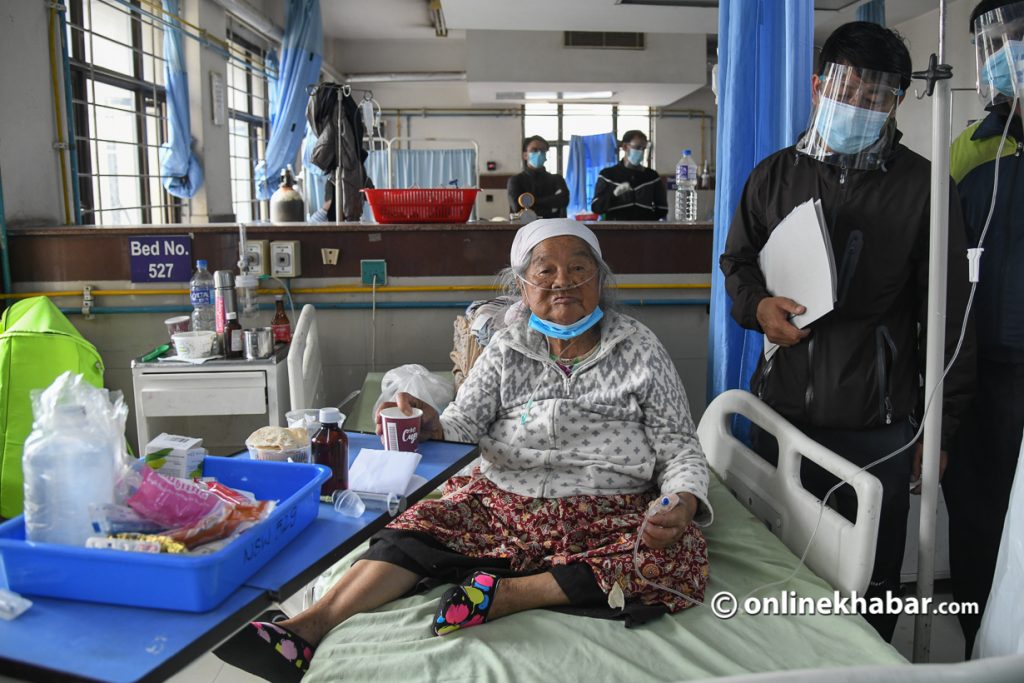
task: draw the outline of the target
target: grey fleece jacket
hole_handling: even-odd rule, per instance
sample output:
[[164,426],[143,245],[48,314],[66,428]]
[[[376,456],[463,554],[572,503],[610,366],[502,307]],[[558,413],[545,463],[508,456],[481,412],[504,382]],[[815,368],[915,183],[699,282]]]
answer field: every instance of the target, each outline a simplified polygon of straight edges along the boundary
[[697,437],[682,382],[666,350],[651,330],[631,317],[610,311],[600,323],[600,348],[566,376],[550,358],[546,338],[520,321],[498,332],[478,358],[456,398],[440,417],[446,440],[480,444],[483,475],[503,489],[522,496],[552,498],[580,495],[609,495],[657,490],[663,493],[690,492],[701,501],[695,522],[707,526],[714,516],[707,498],[709,478],[706,460]]

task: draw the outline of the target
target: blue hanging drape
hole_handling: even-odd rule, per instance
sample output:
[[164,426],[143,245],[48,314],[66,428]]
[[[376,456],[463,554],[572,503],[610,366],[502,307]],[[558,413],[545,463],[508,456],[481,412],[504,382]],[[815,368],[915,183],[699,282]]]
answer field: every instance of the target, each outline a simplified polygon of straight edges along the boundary
[[328,174],[323,171],[310,160],[317,138],[307,122],[306,129],[306,135],[303,142],[302,161],[303,184],[305,195],[307,220],[311,219],[312,215],[323,206],[325,200],[326,184],[328,180]]
[[392,155],[394,183],[393,187],[400,188],[420,187],[425,188],[436,188],[455,187],[468,188],[477,186],[476,167],[476,153],[474,149],[405,149],[395,150]]
[[317,83],[323,59],[323,31],[319,0],[288,0],[286,8],[286,24],[277,72],[278,79],[270,79],[270,135],[264,159],[256,167],[254,177],[258,199],[268,199],[279,184],[282,169],[294,161],[305,134],[305,110],[308,99],[306,88]]
[[856,20],[861,21],[872,22],[884,26],[886,22],[885,15],[885,0],[870,0],[856,9]]
[[203,183],[204,177],[202,168],[191,148],[190,120],[188,82],[182,48],[182,38],[180,26],[174,17],[179,15],[180,0],[163,0],[163,9],[168,18],[168,24],[173,24],[175,28],[165,24],[164,35],[165,73],[168,129],[168,140],[160,146],[159,153],[161,181],[166,191],[174,196],[187,199],[194,196]]
[[724,279],[718,264],[742,189],[752,168],[769,154],[794,143],[807,122],[810,108],[810,80],[813,70],[813,0],[722,0],[719,7],[719,77],[715,223],[713,243],[711,315],[709,329],[709,362],[708,401],[727,389],[747,387],[763,347],[762,334],[741,329],[731,317],[731,301],[724,289]]
[[565,177],[570,195],[570,202],[567,209],[567,216],[572,217],[579,213],[590,213],[598,175],[603,168],[614,165],[617,161],[617,141],[611,132],[586,136],[571,135]]

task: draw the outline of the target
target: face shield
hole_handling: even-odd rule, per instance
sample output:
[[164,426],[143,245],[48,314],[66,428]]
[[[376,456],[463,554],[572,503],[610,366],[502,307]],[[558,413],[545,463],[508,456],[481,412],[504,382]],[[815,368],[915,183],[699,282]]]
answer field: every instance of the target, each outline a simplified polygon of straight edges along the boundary
[[880,167],[891,150],[896,131],[894,113],[902,95],[899,74],[828,63],[818,77],[814,94],[814,102],[806,132],[797,144],[797,151],[820,161],[855,169],[872,170]]
[[977,17],[974,26],[974,41],[976,49],[977,81],[978,92],[990,105],[1010,101],[1017,97],[1024,96],[1024,1],[990,11]]

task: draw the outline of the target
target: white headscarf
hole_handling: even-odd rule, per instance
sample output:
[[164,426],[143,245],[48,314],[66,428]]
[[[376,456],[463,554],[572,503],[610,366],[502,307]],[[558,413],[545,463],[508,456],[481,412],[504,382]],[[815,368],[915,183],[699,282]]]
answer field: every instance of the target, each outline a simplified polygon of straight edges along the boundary
[[510,262],[513,268],[521,268],[527,265],[531,250],[539,243],[549,238],[561,236],[572,236],[580,238],[588,244],[598,257],[601,257],[601,250],[596,235],[583,223],[575,220],[564,218],[535,220],[520,228],[515,235],[510,254]]

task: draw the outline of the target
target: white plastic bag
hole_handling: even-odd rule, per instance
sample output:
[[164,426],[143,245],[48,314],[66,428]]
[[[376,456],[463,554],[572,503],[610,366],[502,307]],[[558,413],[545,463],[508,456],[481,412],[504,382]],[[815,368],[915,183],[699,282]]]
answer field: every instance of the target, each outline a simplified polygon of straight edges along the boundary
[[992,587],[975,643],[973,655],[976,659],[1024,653],[1024,616],[1019,608],[1024,597],[1024,523],[1024,443],[1022,443],[1007,512],[1004,523]]
[[81,546],[92,533],[89,506],[113,503],[115,479],[125,460],[124,445],[124,427],[128,412],[121,393],[93,387],[80,375],[64,372],[47,389],[31,391],[34,416],[33,430],[25,442],[23,461],[24,481],[25,528],[27,540]]
[[374,406],[374,415],[383,402],[394,402],[397,392],[405,392],[428,403],[436,409],[439,414],[443,412],[444,408],[454,399],[454,384],[452,380],[445,380],[432,373],[423,366],[416,364],[407,364],[389,371],[382,377],[381,388],[382,392]]

